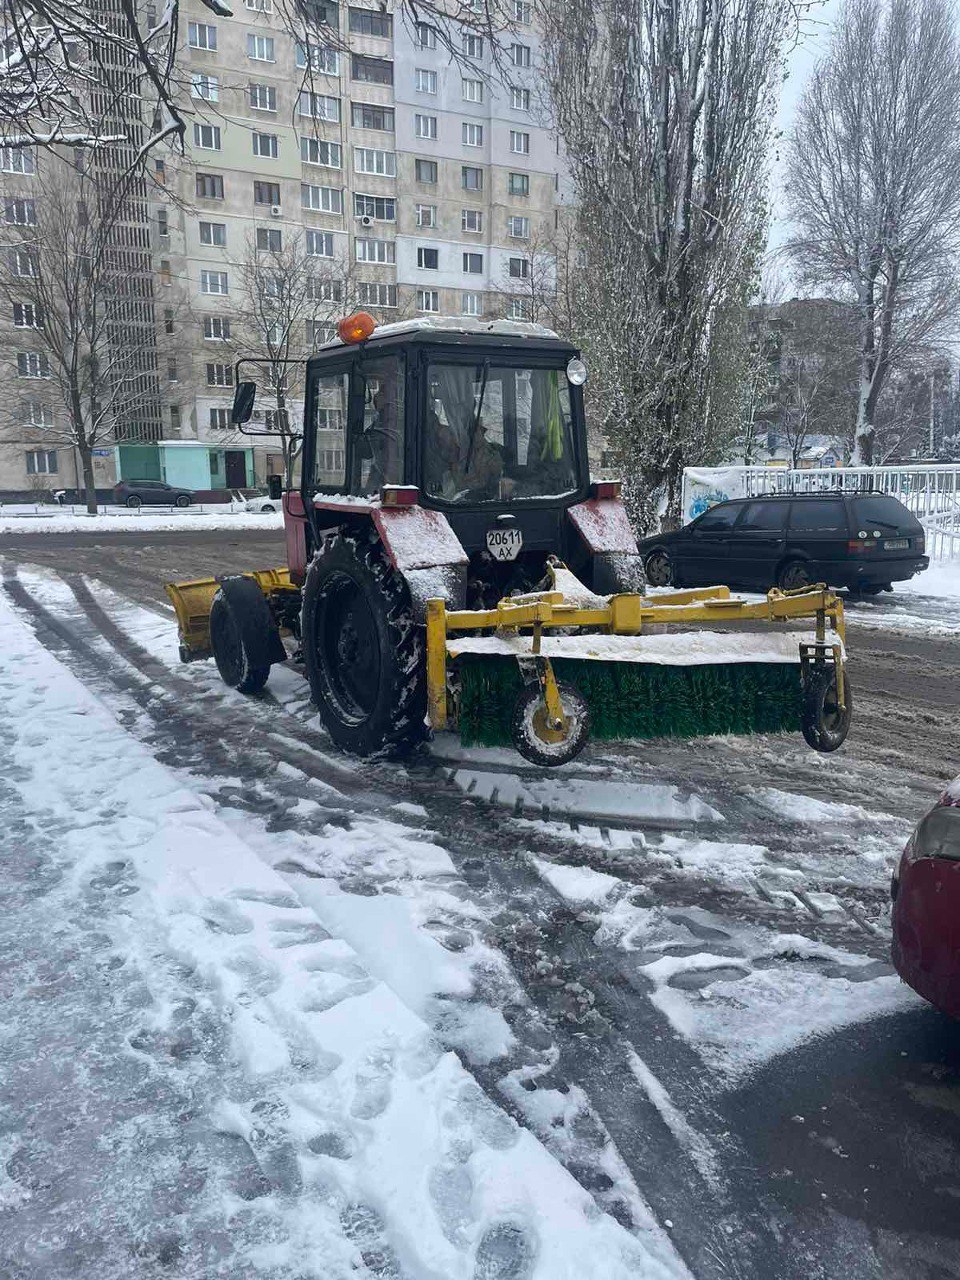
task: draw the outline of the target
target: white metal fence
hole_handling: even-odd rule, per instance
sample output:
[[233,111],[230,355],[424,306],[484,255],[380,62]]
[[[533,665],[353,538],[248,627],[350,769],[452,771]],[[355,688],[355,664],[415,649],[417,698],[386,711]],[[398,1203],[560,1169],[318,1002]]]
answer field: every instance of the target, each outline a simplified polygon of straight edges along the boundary
[[960,559],[960,464],[832,468],[796,470],[757,466],[738,466],[722,468],[686,468],[683,477],[683,519],[685,524],[708,507],[728,498],[767,493],[811,492],[832,490],[869,491],[890,494],[900,500],[917,516],[925,531],[927,553],[934,560]]

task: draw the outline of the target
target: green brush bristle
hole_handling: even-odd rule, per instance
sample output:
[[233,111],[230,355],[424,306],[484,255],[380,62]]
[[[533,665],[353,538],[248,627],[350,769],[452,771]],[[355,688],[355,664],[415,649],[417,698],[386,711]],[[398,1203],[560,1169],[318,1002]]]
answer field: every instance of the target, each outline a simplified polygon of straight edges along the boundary
[[[598,740],[785,732],[800,730],[801,685],[799,664],[758,663],[675,666],[555,658],[553,665],[557,680],[572,683],[586,700],[591,712],[591,737]],[[461,676],[460,735],[465,746],[503,746],[511,744],[510,723],[515,701],[523,682],[515,660],[505,657],[462,657],[458,663]]]

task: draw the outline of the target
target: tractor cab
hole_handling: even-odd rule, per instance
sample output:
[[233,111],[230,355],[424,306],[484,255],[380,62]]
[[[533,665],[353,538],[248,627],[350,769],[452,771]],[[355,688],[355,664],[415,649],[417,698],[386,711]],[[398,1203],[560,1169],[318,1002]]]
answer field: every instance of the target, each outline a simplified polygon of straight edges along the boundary
[[[576,348],[541,326],[520,322],[423,319],[378,327],[363,312],[339,325],[340,336],[307,361],[300,486],[284,503],[291,520],[305,520],[288,547],[294,577],[302,554],[304,568],[332,523],[340,524],[346,508],[400,500],[441,516],[467,556],[464,604],[492,604],[510,592],[530,590],[545,577],[547,557],[560,557],[595,591],[637,589],[639,566],[632,534],[616,564],[576,518],[577,509],[599,496],[615,500],[614,486],[591,491],[583,403],[586,369]],[[237,398],[250,395],[241,383]]]

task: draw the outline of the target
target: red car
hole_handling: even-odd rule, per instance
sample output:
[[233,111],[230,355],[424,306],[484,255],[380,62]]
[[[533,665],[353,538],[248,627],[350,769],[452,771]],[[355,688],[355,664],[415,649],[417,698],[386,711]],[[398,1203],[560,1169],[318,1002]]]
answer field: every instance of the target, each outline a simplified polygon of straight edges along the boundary
[[892,961],[903,980],[942,1012],[960,1019],[960,778],[956,778],[919,824],[907,844],[891,886],[893,901]]

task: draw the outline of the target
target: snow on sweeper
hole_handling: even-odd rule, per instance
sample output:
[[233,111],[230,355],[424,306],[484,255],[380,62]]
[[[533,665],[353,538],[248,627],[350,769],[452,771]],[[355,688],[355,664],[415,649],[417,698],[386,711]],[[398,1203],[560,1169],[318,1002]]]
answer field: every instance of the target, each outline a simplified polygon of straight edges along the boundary
[[[213,657],[225,683],[245,693],[262,690],[273,663],[300,659],[323,722],[336,745],[360,755],[405,753],[434,730],[458,728],[464,744],[510,744],[535,764],[554,765],[573,759],[588,739],[801,730],[812,748],[831,752],[846,738],[853,708],[845,661],[843,604],[822,585],[795,592],[772,591],[759,603],[737,599],[724,586],[643,595],[641,557],[616,482],[589,480],[582,387],[587,373],[577,349],[542,327],[521,322],[426,319],[381,326],[363,311],[340,321],[338,335],[306,362],[301,483],[283,494],[287,566],[167,586],[178,616],[182,660]],[[232,417],[250,435],[256,383],[243,379],[240,360]]]

